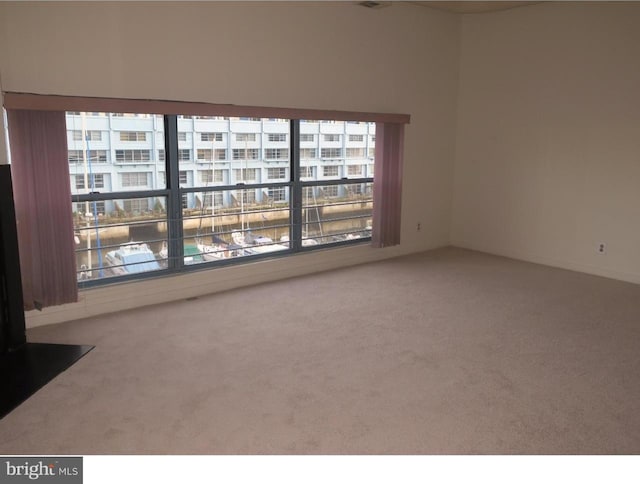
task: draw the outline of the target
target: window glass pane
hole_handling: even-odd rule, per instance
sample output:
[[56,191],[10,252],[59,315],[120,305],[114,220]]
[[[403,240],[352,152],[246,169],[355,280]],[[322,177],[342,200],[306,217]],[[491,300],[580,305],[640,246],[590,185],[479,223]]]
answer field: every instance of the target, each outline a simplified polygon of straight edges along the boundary
[[289,248],[290,218],[288,187],[275,187],[267,189],[245,189],[197,192],[186,194],[186,206],[183,205],[184,252],[185,264],[194,264],[219,260],[285,251]]
[[[288,181],[288,170],[290,163],[290,124],[288,120],[277,119],[204,117],[200,116],[193,119],[178,117],[178,131],[186,133],[187,139],[193,140],[193,151],[179,156],[180,170],[192,170],[195,174],[184,187],[209,187],[226,185],[267,183],[271,180]],[[285,169],[285,178],[280,177],[281,169]]]
[[324,121],[302,120],[300,124],[300,157],[302,169],[300,178],[306,181],[310,179],[326,180],[330,179],[357,178],[372,177],[369,169],[356,167],[359,165],[370,165],[374,163],[375,143],[375,123],[334,121]]
[[[90,192],[111,193],[122,191],[165,189],[166,185],[164,177],[159,174],[165,170],[164,135],[163,117],[140,114],[120,115],[113,113],[67,113],[66,117],[71,195],[84,195]],[[191,150],[180,150],[180,156],[186,159],[191,159]]]
[[78,271],[78,280],[80,284],[84,281],[160,270],[167,265],[162,259],[162,248],[166,246],[167,235],[166,198],[162,197],[80,202],[72,203],[76,249],[76,259]]
[[303,227],[303,246],[309,246],[371,237],[372,210],[373,202],[372,183],[348,184],[342,184],[303,187],[303,209],[302,213]]

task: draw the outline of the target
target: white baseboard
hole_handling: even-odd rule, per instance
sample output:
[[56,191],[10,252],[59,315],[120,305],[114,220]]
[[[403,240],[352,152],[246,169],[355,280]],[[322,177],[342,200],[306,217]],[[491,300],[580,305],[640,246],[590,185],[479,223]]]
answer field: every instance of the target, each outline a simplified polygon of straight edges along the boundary
[[448,244],[441,244],[431,247],[397,246],[380,249],[375,249],[368,245],[361,245],[314,251],[307,253],[237,265],[104,286],[80,291],[80,300],[76,303],[45,308],[41,311],[30,311],[26,313],[26,324],[28,328],[80,319],[156,304],[212,294],[232,289],[361,264],[442,247]]
[[482,244],[476,244],[464,241],[457,240],[450,244],[455,247],[479,251],[486,253],[544,265],[599,276],[631,283],[640,284],[640,274],[632,273],[604,268],[578,262],[563,260],[532,253],[522,252],[506,249],[482,246]]

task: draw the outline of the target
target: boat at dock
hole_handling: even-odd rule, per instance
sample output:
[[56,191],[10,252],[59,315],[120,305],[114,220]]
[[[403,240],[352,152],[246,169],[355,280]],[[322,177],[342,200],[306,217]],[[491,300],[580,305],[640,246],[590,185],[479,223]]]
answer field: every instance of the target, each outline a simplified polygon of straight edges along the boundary
[[161,268],[154,254],[150,249],[147,244],[143,243],[132,242],[124,245],[121,245],[119,249],[107,252],[105,256],[105,269],[112,275],[121,275],[134,274],[162,269]]
[[233,232],[232,237],[234,244],[242,248],[243,253],[240,255],[250,255],[263,254],[281,251],[289,249],[288,245],[273,242],[272,238],[260,235],[255,235],[250,231],[243,235],[239,232]]

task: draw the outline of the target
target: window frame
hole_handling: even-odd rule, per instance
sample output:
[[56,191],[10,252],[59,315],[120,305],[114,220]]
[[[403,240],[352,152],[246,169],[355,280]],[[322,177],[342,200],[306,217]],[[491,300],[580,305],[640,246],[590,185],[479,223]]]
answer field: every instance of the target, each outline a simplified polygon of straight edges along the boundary
[[[371,242],[371,236],[350,240],[337,240],[309,246],[303,245],[302,213],[303,197],[303,190],[332,185],[352,185],[362,183],[373,183],[373,177],[349,178],[329,178],[305,179],[301,176],[300,143],[300,119],[289,119],[289,141],[280,149],[288,150],[289,155],[285,169],[289,167],[288,178],[268,181],[248,181],[231,184],[223,184],[207,186],[180,186],[180,168],[177,114],[164,114],[164,158],[165,188],[135,190],[135,186],[126,191],[102,193],[86,193],[72,195],[72,202],[103,202],[111,200],[140,199],[163,197],[166,201],[166,208],[168,263],[165,269],[82,281],[80,289],[107,285],[132,280],[141,280],[195,271],[248,263],[261,259],[286,257],[293,254]],[[289,192],[289,248],[275,252],[228,258],[188,265],[184,263],[183,200],[191,194],[203,193],[203,201],[208,195],[214,200],[226,191],[245,190],[270,190],[278,191],[283,190]],[[215,164],[215,149],[207,148],[197,148],[211,151],[213,160],[197,160],[197,150],[195,150],[193,163]],[[127,162],[114,159],[113,163],[129,165],[150,163],[154,160]],[[255,150],[260,160],[260,148],[240,148],[244,150]],[[225,162],[239,161],[230,156]],[[153,159],[151,150],[132,150],[136,151],[148,151]],[[255,158],[247,158],[249,162]],[[280,159],[270,161],[286,161]]]

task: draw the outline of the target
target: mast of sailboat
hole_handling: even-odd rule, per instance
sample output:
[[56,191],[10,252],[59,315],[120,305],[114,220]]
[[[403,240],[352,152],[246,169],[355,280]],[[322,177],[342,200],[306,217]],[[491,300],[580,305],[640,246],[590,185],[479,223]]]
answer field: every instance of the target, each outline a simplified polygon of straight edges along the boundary
[[[241,231],[243,238],[245,235],[245,224],[244,201],[245,193],[244,189],[245,181],[245,175],[244,170],[247,166],[248,148],[247,149],[248,141],[248,133],[243,133],[244,141],[245,146],[243,160],[241,159],[240,170],[241,178],[240,182],[243,186],[243,189],[241,191],[241,198],[240,202],[241,206]],[[244,168],[243,166],[243,162],[244,160]]]
[[[89,172],[87,162],[87,146],[85,132],[86,134],[86,113],[81,111],[81,129],[83,146],[82,153],[84,172],[84,182],[83,187],[89,187]],[[91,275],[92,265],[91,235],[88,230],[90,221],[86,220],[87,230],[86,234],[87,246],[87,273]],[[90,209],[89,201],[85,201],[85,205],[84,218],[86,219]]]
[[[208,192],[211,196],[211,241],[213,242],[215,234],[215,192],[212,191]],[[215,185],[215,137],[215,133],[212,137],[212,167],[211,176],[212,184]],[[204,206],[204,199],[203,204]]]
[[[92,169],[91,153],[88,133],[86,129],[86,113],[82,112],[81,116],[82,122],[83,154],[85,165],[85,187],[89,185],[90,193],[92,194],[96,193],[95,188],[95,178]],[[92,209],[92,215],[96,237],[96,245],[98,258],[99,276],[100,278],[104,277],[101,244],[99,233],[99,225],[97,209],[97,201],[91,201]],[[88,247],[90,247],[90,237],[88,234]],[[87,185],[87,176],[90,183]],[[88,267],[91,268],[91,263]]]

